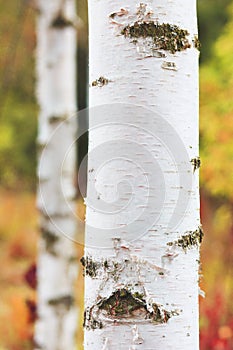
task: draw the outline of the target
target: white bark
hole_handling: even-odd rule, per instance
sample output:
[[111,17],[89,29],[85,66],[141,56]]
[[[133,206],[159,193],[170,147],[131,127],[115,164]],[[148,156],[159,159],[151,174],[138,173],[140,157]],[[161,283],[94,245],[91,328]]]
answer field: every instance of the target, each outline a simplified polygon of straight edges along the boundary
[[37,202],[40,213],[40,219],[41,237],[39,242],[38,261],[38,318],[35,329],[35,336],[36,348],[51,350],[75,350],[75,334],[77,326],[77,309],[75,305],[74,284],[77,277],[77,261],[75,247],[73,241],[77,232],[75,214],[75,200],[76,190],[74,185],[75,173],[75,160],[76,156],[74,144],[77,128],[73,116],[76,110],[76,30],[72,24],[75,19],[75,0],[38,0],[37,41],[37,96],[40,109],[39,118],[38,144],[39,148],[38,173],[39,182]]
[[[90,73],[90,119],[86,233],[85,268],[86,272],[85,289],[85,350],[175,349],[195,350],[199,349],[198,312],[198,268],[200,233],[198,170],[193,171],[192,159],[198,156],[198,50],[193,45],[197,34],[196,0],[151,0],[139,6],[132,0],[115,3],[109,0],[103,4],[98,0],[89,0]],[[181,51],[155,47],[152,37],[130,37],[126,27],[151,23],[175,25],[189,33]]]

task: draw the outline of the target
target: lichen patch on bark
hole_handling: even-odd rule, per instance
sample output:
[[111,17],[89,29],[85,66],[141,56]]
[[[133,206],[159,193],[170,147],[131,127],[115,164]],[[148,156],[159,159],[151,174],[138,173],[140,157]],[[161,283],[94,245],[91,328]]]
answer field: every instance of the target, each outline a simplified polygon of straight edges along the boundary
[[127,25],[122,29],[121,34],[125,36],[125,37],[138,39],[139,38],[152,38],[155,49],[169,51],[174,54],[176,52],[185,50],[191,46],[187,37],[189,34],[187,30],[179,28],[178,26],[169,24],[170,23],[164,23],[160,24],[153,21],[141,22],[136,21],[132,24]]
[[[107,259],[95,260],[89,256],[81,257],[80,261],[83,267],[83,275],[85,275],[95,279],[96,278],[100,277],[103,272],[105,276],[105,281],[111,279],[116,282],[119,278],[122,271],[126,272],[130,270],[131,271],[137,269],[145,269],[149,270],[153,273],[158,273],[159,276],[163,276],[167,274],[167,270],[161,267],[147,261],[148,260],[140,259],[132,255],[127,256],[129,257],[120,258],[116,260],[110,259],[112,258]],[[126,247],[121,249],[127,249]]]
[[186,249],[191,249],[191,248],[196,246],[197,247],[201,244],[203,239],[204,233],[201,227],[198,227],[198,229],[194,231],[187,232],[187,234],[183,235],[177,240],[173,242],[168,242],[167,245],[172,246],[177,246],[182,248],[186,251],[188,250]]
[[[188,37],[190,33],[186,30],[174,24],[166,23],[159,23],[157,17],[153,16],[153,12],[146,4],[140,3],[135,13],[129,13],[129,10],[122,9],[109,15],[111,23],[117,25],[118,31],[118,35],[122,35],[126,38],[130,39],[132,44],[136,45],[137,51],[141,58],[152,57],[160,58],[165,57],[165,53],[163,51],[173,54],[191,48],[191,43]],[[194,45],[197,45],[197,41],[194,37]]]
[[108,84],[110,80],[102,76],[99,77],[99,78],[93,81],[91,85],[93,87],[97,87],[95,86],[99,87],[102,87]]
[[195,35],[193,41],[192,39],[194,47],[199,51],[200,51],[201,47],[201,43],[197,35]]
[[99,262],[95,262],[94,260],[89,257],[82,257],[80,260],[81,263],[84,269],[83,270],[83,274],[87,276],[89,276],[93,278],[97,277],[97,274],[99,269],[101,265]]
[[201,162],[200,157],[194,157],[196,158],[192,158],[191,161],[191,162],[193,166],[193,173],[198,169],[200,168],[201,164]]

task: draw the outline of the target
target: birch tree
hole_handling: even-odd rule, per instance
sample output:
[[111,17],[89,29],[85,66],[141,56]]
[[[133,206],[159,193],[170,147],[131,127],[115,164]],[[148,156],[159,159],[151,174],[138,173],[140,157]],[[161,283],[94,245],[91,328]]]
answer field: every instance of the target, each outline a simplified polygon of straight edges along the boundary
[[76,149],[73,147],[76,136],[75,118],[71,118],[76,110],[76,69],[75,65],[76,55],[75,0],[38,0],[37,39],[37,93],[40,110],[39,117],[39,129],[38,134],[39,156],[38,175],[39,179],[38,194],[38,206],[40,213],[40,223],[41,237],[39,242],[38,261],[38,319],[35,329],[35,348],[50,350],[66,349],[70,350],[75,348],[75,335],[77,324],[77,310],[75,306],[74,284],[77,276],[77,261],[75,247],[73,241],[76,235],[75,202],[76,191],[74,186]]
[[85,273],[85,312],[84,316],[85,338],[85,350],[140,349],[175,349],[195,350],[199,349],[198,324],[198,280],[199,248],[203,234],[200,224],[199,207],[198,170],[200,163],[198,155],[198,69],[199,43],[197,33],[196,0],[151,0],[145,3],[136,4],[133,0],[116,2],[108,1],[104,4],[97,0],[89,0],[90,92],[88,174],[85,255],[82,260]]

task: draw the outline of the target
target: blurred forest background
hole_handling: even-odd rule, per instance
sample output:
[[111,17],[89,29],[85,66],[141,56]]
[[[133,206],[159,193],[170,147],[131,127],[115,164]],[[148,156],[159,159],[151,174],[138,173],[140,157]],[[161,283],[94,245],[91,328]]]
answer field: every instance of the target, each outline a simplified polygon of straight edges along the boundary
[[[32,336],[33,324],[36,316],[35,275],[36,243],[38,235],[37,228],[37,215],[35,207],[36,179],[36,149],[37,115],[38,109],[35,97],[35,81],[34,54],[36,45],[35,26],[36,12],[32,1],[0,0],[0,34],[1,38],[0,55],[0,172],[0,263],[1,267],[0,280],[0,350],[22,350],[32,349]],[[202,46],[200,60],[200,140],[202,165],[201,170],[201,211],[203,226],[206,233],[202,249],[202,270],[201,287],[206,293],[206,298],[200,298],[200,330],[201,350],[233,350],[233,189],[233,42],[232,38],[233,28],[233,0],[198,0],[199,35]],[[78,105],[81,110],[86,104],[85,80],[87,76],[87,9],[85,0],[77,1],[78,14],[84,22],[78,34],[79,82]],[[82,296],[79,289],[84,287],[80,270],[78,298],[78,302],[82,307]],[[81,140],[80,159],[85,151],[86,140]],[[77,247],[80,257],[82,254],[82,247]],[[78,342],[82,343],[82,335],[78,334]],[[82,321],[80,318],[80,330]]]

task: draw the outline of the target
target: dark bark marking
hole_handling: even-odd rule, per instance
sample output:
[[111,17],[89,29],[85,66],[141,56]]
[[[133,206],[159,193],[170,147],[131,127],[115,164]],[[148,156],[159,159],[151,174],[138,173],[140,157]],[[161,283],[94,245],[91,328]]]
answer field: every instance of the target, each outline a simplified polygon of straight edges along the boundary
[[106,78],[102,76],[99,77],[99,78],[93,81],[91,85],[93,87],[97,87],[95,86],[99,87],[102,87],[106,85],[111,81]]
[[127,318],[127,322],[132,321],[132,324],[135,320],[145,322],[145,320],[149,320],[155,324],[160,324],[167,323],[169,319],[173,316],[179,315],[179,310],[169,311],[164,309],[159,305],[153,302],[149,307],[146,302],[144,294],[137,292],[133,292],[125,288],[115,290],[108,298],[102,298],[94,305],[86,309],[84,315],[84,327],[89,330],[92,329],[103,328],[110,319],[114,323],[123,321]]
[[124,27],[121,31],[121,34],[125,36],[125,37],[137,39],[140,38],[147,38],[149,37],[153,39],[153,42],[156,48],[157,49],[169,51],[174,54],[176,52],[185,50],[191,47],[187,37],[189,34],[187,30],[179,28],[178,26],[169,24],[170,23],[164,23],[160,24],[150,20],[151,21],[137,21]]
[[186,235],[182,235],[177,241],[172,242],[168,242],[167,245],[172,246],[178,246],[182,248],[186,251],[188,250],[186,249],[190,249],[195,246],[197,247],[201,244],[203,239],[204,233],[201,227],[198,227],[198,229],[194,231],[188,231]]

